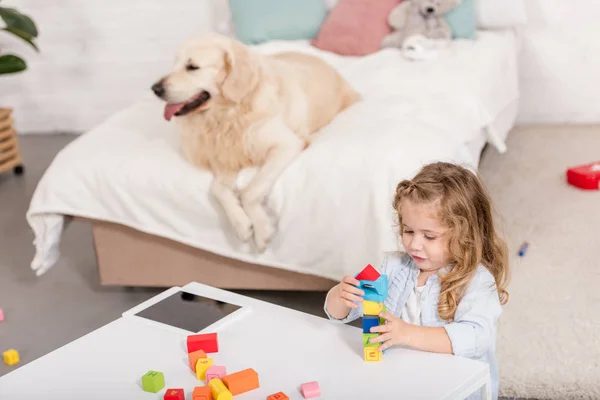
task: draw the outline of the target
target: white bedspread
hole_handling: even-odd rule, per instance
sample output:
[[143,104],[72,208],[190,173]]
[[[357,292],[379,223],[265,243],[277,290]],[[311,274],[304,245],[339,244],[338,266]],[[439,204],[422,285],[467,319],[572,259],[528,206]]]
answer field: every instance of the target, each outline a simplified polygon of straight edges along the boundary
[[[278,217],[277,232],[269,248],[258,255],[251,245],[239,242],[219,207],[209,196],[210,174],[186,163],[179,153],[179,141],[172,125],[162,119],[162,103],[149,94],[72,142],[59,153],[40,181],[32,199],[27,217],[35,235],[36,254],[31,266],[40,275],[53,266],[59,257],[59,245],[66,214],[114,222],[229,257],[265,265],[337,279],[346,274],[352,274],[368,263],[378,264],[384,251],[396,249],[397,241],[391,204],[395,186],[401,179],[410,177],[426,162],[442,160],[474,164],[465,144],[477,136],[518,95],[516,77],[512,76],[516,59],[516,41],[511,33],[481,32],[478,41],[456,41],[434,61],[412,62],[404,59],[397,50],[388,49],[365,57],[343,57],[317,50],[302,42],[273,42],[256,47],[265,53],[288,49],[311,52],[323,57],[338,69],[364,96],[364,100],[348,109],[323,130],[323,136],[301,155],[278,180],[268,200],[268,205]],[[243,186],[253,171],[246,170],[238,184]]]

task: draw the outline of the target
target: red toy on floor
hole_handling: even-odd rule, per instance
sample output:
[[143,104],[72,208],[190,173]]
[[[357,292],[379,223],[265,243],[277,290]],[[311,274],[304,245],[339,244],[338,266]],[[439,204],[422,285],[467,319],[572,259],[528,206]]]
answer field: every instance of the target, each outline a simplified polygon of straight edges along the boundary
[[582,189],[591,190],[600,190],[600,161],[592,163],[576,166],[569,168],[566,173],[567,181],[569,184]]

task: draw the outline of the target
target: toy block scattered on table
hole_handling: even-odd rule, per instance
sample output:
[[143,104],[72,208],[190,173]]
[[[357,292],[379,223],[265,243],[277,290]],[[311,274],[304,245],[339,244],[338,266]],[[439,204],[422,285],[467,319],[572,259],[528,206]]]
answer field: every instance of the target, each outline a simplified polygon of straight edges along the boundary
[[6,364],[10,366],[17,364],[20,361],[19,354],[15,349],[10,349],[4,352],[3,353],[3,359]]
[[188,354],[202,349],[206,353],[214,353],[218,352],[218,340],[217,333],[210,333],[208,334],[201,334],[189,335],[187,338],[187,344]]
[[196,366],[198,359],[204,358],[208,358],[207,357],[206,353],[202,350],[198,350],[188,354],[189,361],[190,367],[195,373],[196,371]]
[[212,400],[212,396],[211,389],[207,386],[203,386],[199,387],[195,387],[192,393],[192,400]]
[[167,389],[164,395],[164,396],[163,400],[185,400],[185,394],[184,389]]
[[223,382],[220,378],[214,378],[208,382],[208,387],[210,387],[213,399],[214,400],[233,400],[233,394]]
[[374,281],[378,279],[380,275],[378,271],[370,264],[368,264],[364,269],[355,276],[355,279],[360,280],[358,281],[363,280]]
[[363,324],[363,333],[371,333],[370,328],[381,325],[380,324],[380,317],[369,315],[365,315],[362,320]]
[[374,281],[366,280],[361,280],[360,283],[359,288],[363,290],[364,292],[363,300],[378,302],[383,302],[388,294],[388,283],[387,274],[382,274],[378,279]]
[[310,398],[319,397],[321,393],[320,392],[320,388],[318,384],[318,382],[314,381],[310,382],[304,383],[301,386],[301,391],[304,398]]
[[146,373],[142,378],[143,390],[149,392],[156,393],[165,387],[164,374],[160,372],[151,370]]
[[285,394],[283,392],[279,392],[268,396],[267,399],[268,400],[289,400],[289,397]]
[[214,360],[211,358],[200,358],[197,362],[196,367],[196,371],[197,379],[202,379],[202,380],[206,379],[206,371],[214,364]]
[[229,390],[233,395],[237,395],[243,393],[256,389],[260,387],[258,375],[256,371],[251,368],[250,368],[230,374],[223,377],[222,380]]
[[363,303],[363,311],[364,315],[370,315],[377,316],[381,312],[383,308],[383,304],[381,302],[377,302],[366,300],[365,300],[361,303]]
[[220,379],[226,376],[226,368],[223,366],[211,365],[208,369],[205,374],[206,376],[206,380],[207,382],[214,378],[218,378]]
[[0,322],[4,320],[4,313],[1,307],[0,309]]

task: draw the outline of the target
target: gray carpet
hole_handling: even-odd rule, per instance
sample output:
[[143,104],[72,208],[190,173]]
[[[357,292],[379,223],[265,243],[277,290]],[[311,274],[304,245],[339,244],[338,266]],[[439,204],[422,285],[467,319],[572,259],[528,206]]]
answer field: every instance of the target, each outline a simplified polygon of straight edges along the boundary
[[[600,398],[597,386],[600,381],[600,314],[597,310],[600,263],[592,252],[592,243],[600,237],[600,214],[592,208],[600,199],[600,192],[582,192],[565,185],[563,179],[565,167],[600,158],[600,127],[532,127],[516,129],[509,138],[507,154],[499,155],[491,148],[483,155],[481,169],[502,215],[511,252],[514,275],[510,289],[511,299],[502,318],[498,344],[501,373],[501,394],[510,397],[545,398]],[[62,257],[58,264],[40,280],[28,268],[33,255],[32,236],[24,218],[35,185],[58,150],[74,138],[68,135],[20,137],[26,168],[25,175],[17,178],[9,174],[0,175],[0,224],[3,234],[0,241],[0,306],[5,310],[6,320],[0,324],[0,351],[13,347],[21,353],[22,362],[14,368],[0,363],[0,376],[33,360],[117,318],[123,311],[156,294],[156,289],[105,288],[99,285],[90,233],[87,225],[74,222],[64,234]],[[247,294],[317,315],[322,315],[323,293],[291,293],[243,292]],[[530,241],[529,251],[521,260],[515,255],[523,240]]]
[[[513,396],[560,399],[600,399],[600,257],[596,251],[600,234],[600,191],[583,191],[567,185],[564,178],[567,167],[600,160],[600,126],[564,127],[544,127],[534,126],[520,128],[509,137],[507,153],[501,156],[490,150],[483,159],[481,169],[504,220],[505,232],[510,244],[513,279],[509,291],[511,298],[502,318],[498,342],[499,361],[501,370],[501,394]],[[529,251],[522,259],[517,256],[517,249],[523,241],[530,241]]]

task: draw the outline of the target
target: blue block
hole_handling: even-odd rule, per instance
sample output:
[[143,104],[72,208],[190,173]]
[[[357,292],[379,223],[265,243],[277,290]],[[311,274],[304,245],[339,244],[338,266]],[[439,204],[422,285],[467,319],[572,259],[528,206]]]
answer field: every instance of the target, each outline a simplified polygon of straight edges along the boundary
[[372,301],[377,302],[383,302],[388,294],[388,282],[387,275],[383,274],[375,281],[371,281],[361,280],[359,287],[366,293],[363,297],[364,300]]
[[376,316],[371,316],[365,315],[362,320],[363,326],[363,333],[371,333],[370,328],[375,326],[379,326],[379,318]]

